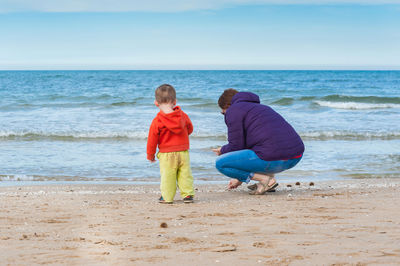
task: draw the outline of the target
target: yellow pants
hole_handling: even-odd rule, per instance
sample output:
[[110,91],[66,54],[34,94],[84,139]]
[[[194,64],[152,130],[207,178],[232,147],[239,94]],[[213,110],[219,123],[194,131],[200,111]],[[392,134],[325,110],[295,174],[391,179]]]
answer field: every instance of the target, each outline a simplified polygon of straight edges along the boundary
[[194,196],[193,181],[193,177],[191,172],[190,163],[189,152],[187,149],[186,151],[162,153],[160,152],[156,155],[159,160],[160,166],[161,182],[160,186],[161,192],[163,199],[167,202],[172,202],[176,193],[177,184],[180,191],[181,197],[183,198],[190,195]]

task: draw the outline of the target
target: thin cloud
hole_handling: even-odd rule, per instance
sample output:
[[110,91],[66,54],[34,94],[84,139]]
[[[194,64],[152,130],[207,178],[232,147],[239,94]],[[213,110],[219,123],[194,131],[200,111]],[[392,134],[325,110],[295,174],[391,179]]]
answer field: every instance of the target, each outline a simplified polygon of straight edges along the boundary
[[136,11],[153,12],[178,12],[194,10],[209,10],[242,5],[269,5],[314,4],[318,5],[343,4],[377,5],[390,4],[400,4],[400,0],[322,0],[145,0],[80,0],[0,0],[0,12],[78,12],[132,12]]

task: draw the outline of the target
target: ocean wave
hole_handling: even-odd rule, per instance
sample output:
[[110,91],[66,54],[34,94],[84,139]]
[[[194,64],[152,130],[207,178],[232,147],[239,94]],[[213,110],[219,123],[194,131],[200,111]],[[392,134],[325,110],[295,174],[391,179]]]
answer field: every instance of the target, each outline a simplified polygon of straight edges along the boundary
[[312,132],[304,132],[299,135],[305,140],[353,140],[357,141],[368,140],[389,140],[400,139],[400,132],[360,132],[338,131],[316,131]]
[[[36,141],[44,140],[65,141],[83,141],[116,140],[120,141],[127,140],[146,140],[148,132],[144,131],[107,132],[89,132],[84,131],[80,132],[51,132],[33,131],[29,132],[23,131],[0,131],[0,140],[6,141],[9,140]],[[333,130],[331,131],[320,131],[300,132],[300,136],[305,140],[387,140],[400,139],[400,132],[358,132]],[[226,141],[227,137],[225,132],[194,132],[191,136],[191,138],[199,140],[217,140]]]
[[42,98],[44,100],[52,100],[52,101],[56,100],[60,100],[79,101],[88,101],[101,100],[120,99],[120,97],[107,94],[103,94],[90,96],[82,95],[75,96],[71,95],[67,95],[57,94],[49,95]]
[[[10,131],[0,131],[0,139],[5,141],[10,140],[37,141],[43,140],[64,141],[85,141],[112,140],[146,140],[148,135],[148,131],[138,131],[116,132],[48,132],[34,131],[30,132],[22,131],[18,132]],[[190,136],[193,138],[198,139],[221,140],[226,140],[226,133],[215,134],[209,133],[196,132]]]
[[218,107],[217,103],[213,102],[196,103],[186,104],[188,103],[182,102],[181,106],[183,106],[191,108],[218,108]]
[[58,140],[65,141],[88,140],[94,140],[109,139],[113,140],[126,139],[135,139],[139,140],[143,139],[147,139],[147,132],[42,132],[38,131],[26,132],[24,131],[20,132],[4,131],[0,131],[0,139],[7,140],[28,140],[32,141],[39,140]]
[[328,107],[338,109],[360,110],[377,109],[400,108],[400,97],[390,97],[368,96],[354,96],[340,95],[334,94],[336,95],[329,95],[321,97],[311,96],[304,96],[295,98],[289,97],[283,97],[276,100],[270,102],[270,105],[289,106],[297,102],[310,102],[317,106]]
[[271,103],[271,105],[278,105],[285,106],[292,105],[295,99],[290,97],[285,97],[283,98],[282,98]]
[[84,102],[80,103],[73,102],[69,103],[56,103],[30,104],[11,104],[0,106],[0,110],[2,111],[19,110],[19,111],[23,110],[27,110],[41,108],[74,108],[91,107],[95,107],[104,106],[103,104],[95,103]]
[[24,175],[20,174],[22,175],[0,175],[0,181],[38,181],[38,178],[34,176],[30,175]]
[[[79,99],[70,99],[70,101],[55,101],[32,103],[15,103],[0,105],[0,111],[18,110],[44,108],[80,108],[85,107],[108,108],[112,108],[135,107],[135,106],[146,107],[153,106],[153,99],[140,97],[138,98],[133,98],[130,100],[124,101],[120,99],[114,99],[114,101],[99,101],[95,98],[91,99],[83,100],[83,98]],[[188,100],[190,101],[179,100],[179,104],[183,106],[187,106],[191,108],[208,108],[217,107],[217,103],[213,102],[205,101],[204,99],[196,102]]]
[[127,106],[133,106],[137,105],[137,101],[126,102],[122,101],[124,102],[117,102],[109,104],[107,105],[120,107]]
[[87,107],[108,108],[112,107],[115,108],[120,107],[143,106],[153,106],[153,103],[149,101],[148,103],[142,102],[138,99],[131,101],[118,101],[109,103],[107,102],[101,103],[103,102],[59,102],[37,103],[21,103],[9,104],[0,106],[0,110],[5,111],[12,110],[16,110],[43,108],[78,108]]
[[12,174],[8,175],[0,175],[0,181],[91,181],[100,180],[109,181],[107,180],[114,181],[121,181],[128,180],[125,178],[116,178],[114,177],[109,179],[107,178],[94,178],[79,176],[71,176],[61,175],[57,176],[37,175],[15,174]]
[[[153,106],[153,97],[122,97],[105,94],[89,96],[82,95],[78,96],[55,95],[47,96],[30,102],[22,102],[8,103],[0,106],[0,111],[18,110],[42,108],[80,108],[84,107],[105,108],[126,108],[140,106],[148,107]],[[400,108],[400,97],[357,96],[340,95],[336,94],[319,97],[315,96],[288,97],[284,97],[273,99],[269,99],[262,101],[273,106],[289,106],[301,102],[310,102],[312,107],[326,107],[338,109],[360,110],[377,109]],[[206,98],[192,97],[183,97],[179,99],[179,103],[183,106],[196,109],[213,108],[217,108],[216,102]]]
[[310,101],[315,99],[317,97],[313,96],[303,96],[298,99],[301,101]]
[[400,108],[400,104],[380,103],[372,103],[352,102],[341,102],[321,101],[314,101],[314,103],[320,106],[324,107],[328,107],[336,109],[340,109],[359,110],[378,109],[399,108]]
[[334,94],[336,95],[330,95],[320,98],[320,100],[332,102],[351,102],[362,103],[383,104],[400,104],[400,97],[390,97],[370,96],[356,96],[340,95]]

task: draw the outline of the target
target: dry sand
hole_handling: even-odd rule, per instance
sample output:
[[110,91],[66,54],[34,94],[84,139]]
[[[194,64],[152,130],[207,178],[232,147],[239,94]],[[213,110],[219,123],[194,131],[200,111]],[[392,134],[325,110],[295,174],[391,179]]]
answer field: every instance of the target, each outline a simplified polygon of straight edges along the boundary
[[400,264],[400,180],[388,179],[364,180],[317,183],[311,187],[307,184],[296,185],[292,183],[292,189],[283,184],[277,192],[261,196],[249,196],[245,187],[232,191],[226,191],[223,185],[197,185],[196,203],[186,204],[179,200],[173,205],[159,204],[156,200],[159,194],[157,186],[111,185],[61,185],[0,188],[0,265],[60,264],[74,265],[332,265]]

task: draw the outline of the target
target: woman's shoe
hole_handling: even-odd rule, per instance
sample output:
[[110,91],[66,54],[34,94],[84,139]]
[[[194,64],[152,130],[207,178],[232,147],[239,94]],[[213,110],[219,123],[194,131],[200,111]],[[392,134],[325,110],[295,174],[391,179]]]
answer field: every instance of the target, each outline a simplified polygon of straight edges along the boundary
[[[274,178],[269,176],[267,182],[265,183],[259,182],[258,184],[254,184],[256,185],[256,189],[250,192],[249,194],[252,195],[262,195],[266,193],[266,192],[270,192],[276,188],[279,184],[275,181],[272,185],[269,185],[271,179]],[[258,186],[262,186],[261,190],[258,189]]]
[[248,186],[247,187],[248,189],[253,191],[254,190],[258,189],[257,188],[257,184],[256,183]]
[[[246,187],[248,188],[248,189],[252,191],[256,190],[257,188],[257,184],[253,184]],[[266,192],[276,192],[276,191],[273,187],[272,189],[270,189]]]

